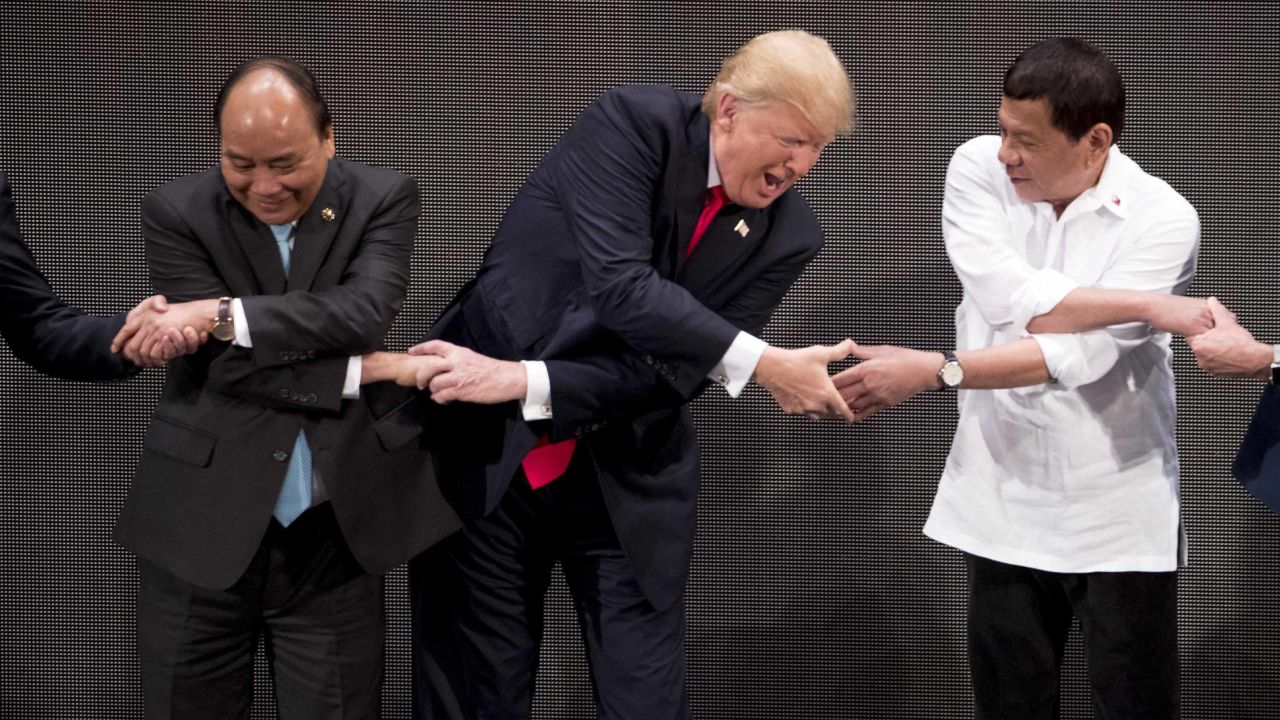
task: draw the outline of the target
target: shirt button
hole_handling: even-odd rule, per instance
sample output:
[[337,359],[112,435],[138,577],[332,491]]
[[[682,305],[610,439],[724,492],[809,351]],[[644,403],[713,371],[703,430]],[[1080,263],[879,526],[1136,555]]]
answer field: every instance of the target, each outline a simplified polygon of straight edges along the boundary
[[290,454],[282,450],[276,450],[271,455],[272,459],[278,462],[283,462],[287,460]]

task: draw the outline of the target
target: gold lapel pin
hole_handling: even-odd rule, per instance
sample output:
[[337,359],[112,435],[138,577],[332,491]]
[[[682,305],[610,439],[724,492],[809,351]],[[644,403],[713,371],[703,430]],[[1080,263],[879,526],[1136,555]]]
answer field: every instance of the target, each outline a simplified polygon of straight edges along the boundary
[[320,214],[323,221],[326,222],[330,222],[334,220],[336,216],[334,210],[331,208],[327,207],[323,208]]
[[736,225],[735,224],[734,230],[739,233],[741,237],[745,238],[751,230],[747,225],[744,220],[740,219]]

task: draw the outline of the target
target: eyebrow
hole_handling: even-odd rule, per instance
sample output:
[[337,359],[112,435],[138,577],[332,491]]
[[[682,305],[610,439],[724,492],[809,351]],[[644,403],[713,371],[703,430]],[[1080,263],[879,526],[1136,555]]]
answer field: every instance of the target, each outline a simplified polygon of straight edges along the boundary
[[[293,162],[299,160],[299,154],[290,152],[282,155],[269,158],[266,160],[266,164],[271,164]],[[251,161],[252,159],[246,156],[241,155],[229,149],[223,149],[223,155],[231,160],[246,161]]]

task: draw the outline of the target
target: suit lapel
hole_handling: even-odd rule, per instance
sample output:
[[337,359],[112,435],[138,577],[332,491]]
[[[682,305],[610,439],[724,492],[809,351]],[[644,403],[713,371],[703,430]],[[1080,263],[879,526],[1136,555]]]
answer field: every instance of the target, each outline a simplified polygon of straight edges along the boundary
[[682,159],[673,185],[669,187],[671,202],[675,209],[676,254],[675,268],[682,269],[686,261],[687,250],[706,199],[709,149],[709,120],[700,110],[688,127],[688,152]]
[[226,191],[224,186],[224,201],[228,209],[223,215],[229,233],[246,257],[251,271],[263,293],[268,294],[279,294],[285,291],[285,280],[282,262],[276,242],[269,228],[255,217]]
[[345,217],[345,195],[341,192],[345,183],[336,158],[328,163],[325,182],[311,205],[298,222],[291,259],[291,269],[288,281],[288,291],[306,291],[310,289],[335,237],[338,228]]
[[[760,244],[768,234],[770,216],[766,211],[731,205],[720,212],[712,222],[681,270],[677,280],[697,296],[698,291],[726,273],[732,273],[759,248]],[[738,228],[747,231],[744,236]]]

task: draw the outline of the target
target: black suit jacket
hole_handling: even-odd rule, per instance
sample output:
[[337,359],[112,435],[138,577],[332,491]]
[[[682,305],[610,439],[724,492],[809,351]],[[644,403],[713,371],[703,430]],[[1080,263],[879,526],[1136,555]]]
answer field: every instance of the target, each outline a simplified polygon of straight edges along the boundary
[[210,340],[198,353],[173,361],[150,426],[132,488],[116,529],[116,538],[140,556],[193,583],[210,588],[228,588],[243,573],[265,534],[297,432],[304,429],[341,530],[356,559],[371,573],[385,572],[456,528],[458,522],[439,493],[422,438],[419,397],[388,384],[365,385],[358,400],[340,398],[349,357],[378,349],[405,294],[420,199],[413,181],[398,173],[335,159],[330,161],[322,189],[298,224],[287,284],[272,231],[230,196],[218,169],[176,180],[152,192],[142,205],[143,229],[154,287],[174,302],[230,296],[242,299],[253,345],[250,349]]
[[[658,608],[669,606],[683,591],[692,549],[698,477],[698,454],[691,418],[683,405],[706,385],[706,378],[741,329],[758,335],[781,298],[821,245],[821,231],[813,212],[796,192],[788,192],[763,211],[730,206],[719,214],[689,259],[686,250],[705,199],[709,152],[709,120],[699,109],[700,98],[662,87],[624,87],[610,91],[585,110],[522,187],[505,216],[475,280],[466,287],[429,333],[499,358],[546,360],[551,382],[553,420],[526,423],[515,403],[499,407],[454,406],[448,428],[455,436],[439,445],[440,474],[453,501],[470,512],[487,512],[495,506],[541,431],[558,440],[579,437],[576,453],[585,453],[596,470],[617,533],[647,596]],[[745,237],[735,230],[740,220],[749,229]]]
[[137,370],[121,356],[110,352],[110,342],[124,322],[125,314],[112,317],[93,317],[67,305],[53,292],[21,238],[7,177],[0,172],[0,332],[16,356],[46,374],[73,380],[107,380],[120,378]]

